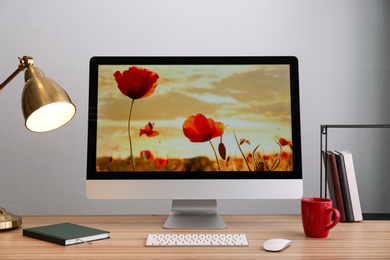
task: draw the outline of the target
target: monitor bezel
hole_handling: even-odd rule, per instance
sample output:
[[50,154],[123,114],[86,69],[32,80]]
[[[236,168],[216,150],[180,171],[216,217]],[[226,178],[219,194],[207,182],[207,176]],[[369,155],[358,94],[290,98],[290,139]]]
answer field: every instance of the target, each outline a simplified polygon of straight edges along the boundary
[[[294,56],[95,56],[90,59],[89,90],[88,131],[87,172],[87,180],[146,180],[150,179],[163,180],[192,180],[225,179],[229,180],[240,179],[302,179],[301,129],[300,124],[300,108],[298,66],[298,59]],[[233,64],[268,64],[273,65],[282,64],[289,65],[290,69],[291,123],[292,128],[293,156],[293,171],[253,172],[245,171],[237,173],[236,171],[224,171],[211,174],[208,172],[185,172],[185,176],[182,172],[169,171],[157,172],[96,172],[96,147],[98,94],[97,96],[98,78],[98,71],[99,65],[203,65]]]

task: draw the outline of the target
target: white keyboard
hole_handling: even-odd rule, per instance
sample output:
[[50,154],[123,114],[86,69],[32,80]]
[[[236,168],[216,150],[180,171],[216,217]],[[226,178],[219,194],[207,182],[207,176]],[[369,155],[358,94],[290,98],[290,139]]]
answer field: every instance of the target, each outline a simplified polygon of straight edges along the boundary
[[202,246],[249,246],[249,243],[245,234],[148,234],[146,242],[146,246]]

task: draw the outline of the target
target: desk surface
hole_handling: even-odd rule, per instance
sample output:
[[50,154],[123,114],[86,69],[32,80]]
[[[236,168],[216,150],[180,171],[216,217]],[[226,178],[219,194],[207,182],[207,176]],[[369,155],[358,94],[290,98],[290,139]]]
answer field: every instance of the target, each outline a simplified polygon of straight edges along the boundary
[[[167,216],[123,215],[119,216],[23,216],[23,225],[15,230],[0,232],[0,259],[149,259],[267,259],[271,258],[302,259],[325,258],[330,259],[343,258],[390,259],[390,221],[375,221],[371,220],[355,223],[339,223],[330,233],[328,238],[320,239],[308,238],[304,236],[300,215],[224,215],[223,218],[228,225],[228,229],[218,230],[166,230],[161,227]],[[246,233],[249,240],[250,247],[230,247],[226,248],[216,247],[184,247],[167,248],[145,247],[146,236],[150,233],[180,233]],[[59,223],[61,222],[71,222],[110,231],[110,239],[96,241],[91,244],[80,244],[68,246],[62,246],[31,238],[22,236],[22,229],[37,226]],[[287,238],[293,240],[293,245],[281,252],[268,252],[262,249],[262,245],[265,240],[278,237]]]

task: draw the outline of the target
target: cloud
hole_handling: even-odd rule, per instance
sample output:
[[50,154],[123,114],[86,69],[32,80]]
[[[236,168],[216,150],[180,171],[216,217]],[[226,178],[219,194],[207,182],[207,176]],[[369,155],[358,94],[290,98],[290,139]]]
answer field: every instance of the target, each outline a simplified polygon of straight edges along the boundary
[[192,97],[199,100],[199,101],[207,103],[218,104],[223,103],[240,105],[240,103],[232,97],[230,96],[218,96],[211,93],[206,93],[204,94],[192,94],[191,97]]

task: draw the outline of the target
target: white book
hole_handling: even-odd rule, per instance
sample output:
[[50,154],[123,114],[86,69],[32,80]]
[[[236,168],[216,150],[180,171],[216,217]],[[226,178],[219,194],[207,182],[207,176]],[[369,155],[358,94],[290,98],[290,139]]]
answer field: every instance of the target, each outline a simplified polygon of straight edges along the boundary
[[352,155],[348,150],[344,150],[346,151],[340,151],[344,158],[345,164],[346,172],[350,194],[354,219],[354,221],[359,221],[363,220],[362,212],[361,207],[358,189],[356,177],[353,160]]

